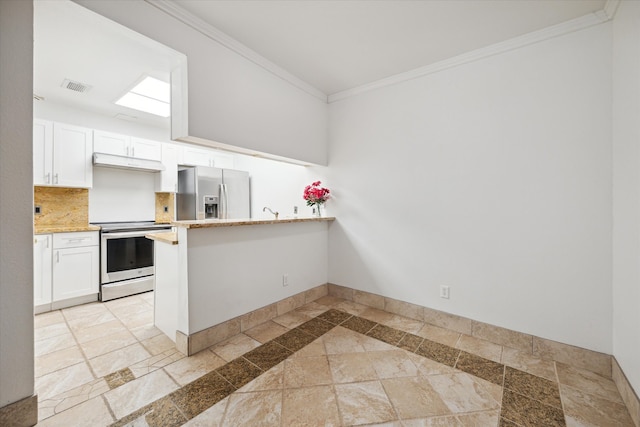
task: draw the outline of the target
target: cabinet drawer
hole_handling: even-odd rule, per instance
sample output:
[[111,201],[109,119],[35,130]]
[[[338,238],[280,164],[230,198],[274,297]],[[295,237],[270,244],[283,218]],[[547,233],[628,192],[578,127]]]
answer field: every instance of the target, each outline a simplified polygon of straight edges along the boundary
[[99,246],[99,233],[96,231],[92,231],[88,232],[81,232],[59,233],[53,234],[53,247],[56,249],[72,248],[76,247],[95,246]]

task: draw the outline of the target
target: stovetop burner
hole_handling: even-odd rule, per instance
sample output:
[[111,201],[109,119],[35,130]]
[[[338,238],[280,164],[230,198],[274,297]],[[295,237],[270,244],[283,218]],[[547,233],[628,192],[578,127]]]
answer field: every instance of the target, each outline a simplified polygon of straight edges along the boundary
[[158,224],[153,221],[138,221],[130,222],[124,221],[126,222],[113,222],[93,223],[93,225],[100,226],[103,233],[115,232],[132,231],[143,231],[147,230],[168,229],[172,228],[170,224]]

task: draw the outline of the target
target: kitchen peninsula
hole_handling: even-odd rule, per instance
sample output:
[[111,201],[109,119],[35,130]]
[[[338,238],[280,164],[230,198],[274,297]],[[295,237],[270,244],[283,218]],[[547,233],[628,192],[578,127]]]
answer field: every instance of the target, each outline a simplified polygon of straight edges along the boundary
[[155,240],[155,325],[175,342],[181,352],[190,355],[305,303],[305,294],[322,291],[327,282],[328,244],[328,230],[335,218],[331,217],[309,218],[256,219],[177,221],[171,223],[176,229],[176,233],[163,233],[146,236]]

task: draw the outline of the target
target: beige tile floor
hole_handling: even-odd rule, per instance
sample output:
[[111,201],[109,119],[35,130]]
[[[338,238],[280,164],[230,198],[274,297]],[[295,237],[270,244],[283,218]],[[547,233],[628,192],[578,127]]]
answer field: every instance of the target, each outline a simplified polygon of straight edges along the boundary
[[[596,374],[556,362],[538,359],[510,348],[333,297],[325,297],[265,323],[188,358],[176,351],[171,341],[153,326],[153,292],[103,303],[94,303],[38,315],[35,321],[35,366],[40,426],[172,425],[211,426],[383,425],[388,426],[505,426],[552,425],[583,426],[634,426],[613,382]],[[313,337],[295,353],[279,345],[284,333],[305,330],[306,322],[319,315],[329,318],[338,311],[340,321]],[[249,356],[265,347],[285,352],[278,363],[261,366],[262,359]],[[253,375],[236,383],[233,375],[220,375],[240,360]],[[223,386],[222,400],[211,397],[221,389],[197,388],[211,380]],[[438,362],[441,352],[457,354],[450,365]],[[358,330],[362,323],[377,325],[366,334]],[[352,326],[342,320],[352,315]],[[499,369],[498,378],[487,371]],[[177,405],[182,392],[187,400]]]

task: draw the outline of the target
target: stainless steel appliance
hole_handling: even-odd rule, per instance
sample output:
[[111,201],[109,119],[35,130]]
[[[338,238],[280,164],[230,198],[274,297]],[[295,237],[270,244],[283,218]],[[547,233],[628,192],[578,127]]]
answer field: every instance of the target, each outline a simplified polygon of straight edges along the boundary
[[176,198],[177,214],[177,220],[224,219],[237,219],[250,218],[250,185],[249,174],[243,171],[206,167],[189,167],[178,170],[178,190]]
[[104,301],[153,290],[154,262],[154,242],[144,237],[146,234],[169,231],[172,227],[167,224],[156,224],[152,221],[145,221],[141,222],[124,222],[100,223],[94,224],[101,227],[100,286],[100,300]]

